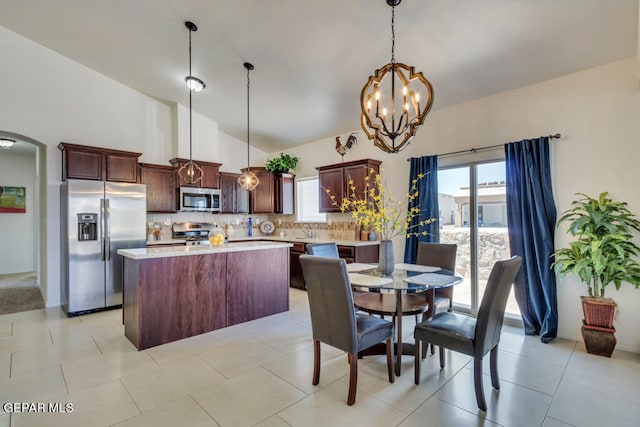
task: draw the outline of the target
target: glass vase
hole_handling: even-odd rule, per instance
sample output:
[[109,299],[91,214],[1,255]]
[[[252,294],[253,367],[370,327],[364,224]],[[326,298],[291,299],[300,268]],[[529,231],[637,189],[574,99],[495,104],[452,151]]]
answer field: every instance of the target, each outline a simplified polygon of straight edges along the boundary
[[383,275],[387,276],[392,274],[394,270],[395,260],[394,262],[393,242],[390,240],[381,240],[379,247],[379,265],[378,269]]

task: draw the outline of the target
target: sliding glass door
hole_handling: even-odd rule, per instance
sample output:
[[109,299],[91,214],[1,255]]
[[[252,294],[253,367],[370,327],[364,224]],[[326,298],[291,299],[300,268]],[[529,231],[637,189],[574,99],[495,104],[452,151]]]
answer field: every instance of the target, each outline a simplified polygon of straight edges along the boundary
[[[441,167],[438,174],[440,217],[440,243],[457,243],[456,273],[466,278],[463,283],[454,288],[454,306],[455,310],[477,313],[491,269],[496,261],[509,258],[510,254],[507,227],[505,171],[504,161],[490,161],[479,163],[467,163],[463,165]],[[519,310],[512,292],[507,303],[507,313],[519,316]]]

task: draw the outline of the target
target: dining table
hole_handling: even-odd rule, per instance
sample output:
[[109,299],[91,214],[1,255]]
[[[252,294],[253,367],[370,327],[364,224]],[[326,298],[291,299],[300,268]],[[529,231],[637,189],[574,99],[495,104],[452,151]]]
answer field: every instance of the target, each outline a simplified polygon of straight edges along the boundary
[[[347,265],[347,271],[352,288],[358,292],[354,292],[354,304],[358,310],[358,294],[362,293],[370,300],[373,295],[367,295],[363,293],[376,294],[380,297],[384,294],[395,294],[395,303],[396,333],[395,352],[396,358],[395,369],[397,377],[401,375],[401,361],[402,355],[414,355],[414,343],[403,343],[402,320],[403,316],[412,313],[411,308],[403,307],[403,295],[414,293],[424,293],[428,306],[423,317],[428,318],[433,317],[434,298],[435,290],[439,288],[454,286],[463,282],[463,278],[452,271],[442,269],[437,267],[403,263],[396,264],[393,272],[388,275],[382,275],[377,269],[377,264],[352,263]],[[368,351],[364,351],[361,355],[376,354],[383,354],[385,349],[372,348]]]

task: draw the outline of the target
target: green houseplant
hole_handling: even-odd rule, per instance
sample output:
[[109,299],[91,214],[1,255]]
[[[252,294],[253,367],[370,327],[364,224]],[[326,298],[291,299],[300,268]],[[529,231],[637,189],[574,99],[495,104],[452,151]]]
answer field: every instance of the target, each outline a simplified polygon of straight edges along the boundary
[[299,157],[289,156],[291,155],[281,153],[279,157],[268,159],[265,165],[266,170],[270,172],[280,173],[284,173],[294,171],[299,161]]
[[581,297],[585,316],[583,334],[588,352],[610,356],[612,351],[590,351],[590,345],[585,334],[585,328],[601,342],[609,332],[615,345],[613,322],[616,304],[611,298],[605,298],[605,290],[612,282],[617,290],[626,281],[636,288],[640,287],[640,264],[638,260],[640,248],[634,241],[633,230],[640,231],[640,222],[628,208],[627,203],[614,201],[609,197],[607,192],[603,192],[596,198],[592,198],[582,193],[577,193],[578,199],[572,202],[572,208],[562,213],[558,221],[558,227],[565,222],[568,226],[567,233],[576,238],[568,247],[554,251],[555,261],[553,265],[560,277],[570,273],[576,274],[586,286],[588,295]]

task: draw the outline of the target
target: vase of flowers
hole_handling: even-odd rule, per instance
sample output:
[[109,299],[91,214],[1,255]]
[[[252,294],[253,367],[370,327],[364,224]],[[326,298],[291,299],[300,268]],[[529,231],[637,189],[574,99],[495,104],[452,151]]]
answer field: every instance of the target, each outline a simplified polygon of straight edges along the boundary
[[381,240],[379,248],[379,264],[378,269],[382,275],[390,275],[393,273],[395,264],[394,258],[393,241],[389,240]]
[[[414,225],[410,225],[412,221],[420,212],[420,208],[416,206],[408,207],[410,202],[414,201],[418,196],[418,181],[425,176],[421,174],[411,182],[411,187],[404,198],[396,199],[386,188],[380,175],[372,168],[364,179],[365,183],[364,190],[359,193],[356,188],[352,179],[348,180],[349,195],[339,203],[329,189],[323,189],[332,200],[332,204],[340,208],[341,212],[350,212],[352,217],[361,225],[363,230],[373,230],[380,239],[379,269],[382,274],[388,275],[393,272],[394,266],[393,243],[392,239],[397,236],[406,233],[407,237],[418,234],[410,232],[414,228],[435,222],[434,218],[421,221]],[[420,233],[420,235],[427,235],[426,231]]]

